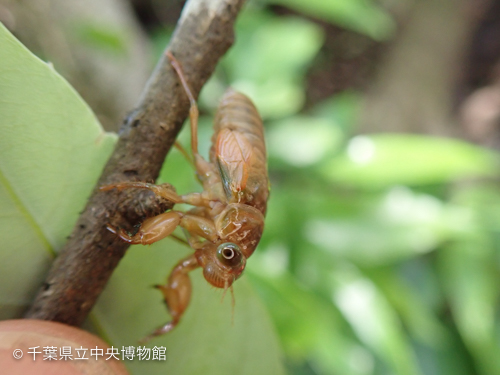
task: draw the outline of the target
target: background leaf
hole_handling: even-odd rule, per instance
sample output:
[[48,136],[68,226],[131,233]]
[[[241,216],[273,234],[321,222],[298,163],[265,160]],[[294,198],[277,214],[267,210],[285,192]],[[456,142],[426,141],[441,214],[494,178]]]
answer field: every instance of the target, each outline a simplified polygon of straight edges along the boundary
[[377,135],[353,137],[348,144],[345,152],[324,165],[322,171],[326,177],[338,182],[365,188],[376,189],[396,184],[413,185],[434,184],[469,176],[488,175],[493,175],[498,162],[496,155],[478,147],[457,140],[433,138],[419,135],[381,134]]
[[385,39],[389,37],[394,31],[395,27],[394,23],[390,16],[380,7],[374,2],[366,0],[332,0],[328,1],[318,0],[310,0],[306,1],[294,0],[268,0],[269,2],[282,5],[311,16],[350,28],[378,40]]

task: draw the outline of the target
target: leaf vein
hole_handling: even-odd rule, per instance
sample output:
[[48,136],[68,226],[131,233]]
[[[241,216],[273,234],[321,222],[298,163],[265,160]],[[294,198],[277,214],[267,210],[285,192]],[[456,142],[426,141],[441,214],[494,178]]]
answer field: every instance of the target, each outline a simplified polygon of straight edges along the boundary
[[51,257],[56,258],[56,253],[52,247],[52,246],[46,237],[42,229],[28,209],[23,203],[20,197],[16,193],[14,189],[3,172],[0,167],[0,182],[5,188],[8,194],[16,207],[32,228],[36,236],[40,238],[42,244]]

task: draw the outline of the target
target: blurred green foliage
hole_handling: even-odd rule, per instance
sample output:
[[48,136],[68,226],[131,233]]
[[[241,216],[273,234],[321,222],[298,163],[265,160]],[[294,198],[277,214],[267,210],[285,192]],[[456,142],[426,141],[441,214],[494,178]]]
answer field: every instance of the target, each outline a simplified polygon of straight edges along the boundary
[[[371,1],[318,1],[275,0],[250,3],[237,23],[237,41],[200,95],[202,114],[200,135],[201,149],[208,151],[211,132],[211,119],[223,90],[230,85],[248,94],[259,108],[265,123],[272,186],[264,236],[258,249],[249,261],[247,275],[268,307],[281,338],[290,374],[401,375],[500,374],[498,304],[499,299],[500,193],[497,182],[498,154],[461,141],[421,135],[384,134],[369,136],[354,136],[356,119],[361,107],[360,95],[355,92],[341,93],[304,111],[305,75],[322,45],[324,37],[322,28],[301,15],[274,15],[264,5],[269,3],[283,5],[299,13],[335,23],[378,39],[388,38],[394,27],[392,19]],[[187,166],[178,153],[172,153],[161,178],[178,186],[181,192],[197,189]],[[189,135],[185,128],[180,141],[188,145]]]
[[300,13],[309,16],[348,28],[367,35],[376,40],[381,40],[386,39],[394,33],[395,25],[390,16],[375,2],[371,0],[310,0],[306,1],[296,0],[267,0],[267,3],[283,5]]
[[76,37],[75,39],[79,41],[83,45],[94,48],[109,54],[114,54],[120,57],[126,56],[128,47],[127,34],[124,30],[117,29],[110,26],[96,23],[84,22],[74,24],[72,31]]

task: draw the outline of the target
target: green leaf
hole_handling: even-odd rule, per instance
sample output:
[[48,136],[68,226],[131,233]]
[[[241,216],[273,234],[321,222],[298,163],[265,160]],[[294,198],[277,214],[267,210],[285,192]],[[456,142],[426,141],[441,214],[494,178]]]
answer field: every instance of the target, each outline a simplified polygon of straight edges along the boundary
[[445,290],[450,302],[452,313],[460,334],[474,359],[482,375],[493,375],[500,373],[500,359],[497,355],[500,349],[500,342],[498,338],[498,323],[495,323],[496,307],[499,295],[498,290],[498,277],[497,256],[485,237],[478,236],[476,240],[472,240],[451,244],[439,253],[439,264]]
[[341,144],[341,132],[336,124],[324,119],[313,117],[299,116],[296,116],[280,121],[269,127],[266,139],[270,155],[274,155],[282,159],[291,165],[299,167],[306,167],[314,164],[320,161],[328,154],[335,150]]
[[305,228],[305,234],[310,242],[317,245],[337,257],[343,257],[361,265],[373,266],[392,262],[434,250],[442,242],[462,235],[473,229],[473,223],[470,217],[470,210],[445,204],[433,196],[422,194],[416,194],[406,187],[395,187],[382,196],[376,205],[371,207],[367,206],[360,212],[356,212],[350,217],[334,216],[330,218],[315,218],[307,221]]
[[362,276],[357,269],[347,264],[335,271],[332,276],[333,282],[333,297],[335,302],[360,339],[389,365],[395,374],[406,375],[421,374],[418,367],[413,358],[411,347],[402,329],[397,315],[379,289],[368,279]]
[[2,134],[0,138],[0,226],[2,241],[0,256],[0,317],[5,318],[15,316],[28,304],[41,282],[55,254],[63,244],[86,201],[114,144],[115,135],[105,133],[90,109],[64,79],[49,65],[35,57],[23,46],[0,24],[0,127]]
[[[300,78],[297,74],[302,71],[317,53],[323,41],[323,32],[317,25],[303,19],[292,17],[263,17],[261,26],[257,29],[244,30],[245,20],[243,20],[242,31],[247,33],[249,44],[235,45],[227,57],[227,61],[231,64],[231,79],[236,80],[247,79],[251,81],[263,82],[278,77],[285,79],[296,79]],[[245,16],[250,17],[252,13]]]
[[365,0],[310,0],[306,1],[298,0],[268,0],[270,3],[283,5],[299,12],[305,14],[346,27],[367,35],[376,40],[383,40],[388,38],[394,33],[396,25],[390,15],[386,12],[373,1]]
[[422,343],[437,349],[441,347],[450,339],[447,335],[445,328],[437,319],[429,308],[415,291],[408,286],[406,282],[396,275],[390,267],[381,268],[366,270],[365,272],[376,285],[399,314],[403,322],[414,337]]
[[346,331],[339,313],[333,307],[332,303],[327,303],[316,296],[312,290],[307,290],[301,285],[286,271],[278,275],[269,269],[269,263],[276,263],[277,259],[272,259],[271,252],[267,252],[254,255],[258,258],[250,265],[250,276],[257,290],[270,309],[281,339],[289,358],[293,361],[299,361],[307,359],[314,364],[315,368],[321,369],[321,374],[342,373],[349,373],[355,375],[365,373],[358,370],[361,363],[354,363],[351,359],[354,354],[360,351],[360,346]]
[[[17,317],[30,302],[43,279],[54,256],[64,243],[95,184],[116,140],[116,135],[104,133],[93,113],[68,83],[47,64],[35,57],[0,24],[0,127],[2,134],[0,141],[0,229],[2,240],[0,251],[0,319]],[[125,363],[134,373],[219,374],[247,373],[282,374],[283,370],[275,333],[263,307],[244,278],[235,284],[236,305],[233,324],[231,309],[231,295],[226,296],[224,304],[220,303],[221,293],[209,287],[199,272],[194,272],[193,300],[181,325],[171,334],[157,340],[158,345],[164,342],[168,349],[168,360],[164,362],[153,361]],[[158,292],[149,287],[163,281],[175,262],[186,254],[186,249],[171,247],[168,240],[150,247],[133,247],[120,264],[94,311],[92,321],[113,346],[138,346],[136,341],[169,318]]]
[[500,349],[500,341],[497,334],[499,330],[498,313],[498,299],[500,295],[498,291],[499,274],[498,257],[498,237],[500,221],[499,209],[500,205],[500,194],[495,183],[464,185],[454,193],[454,202],[473,208],[475,228],[459,242],[452,242],[439,252],[438,263],[441,278],[456,326],[464,342],[481,374],[497,374],[500,370],[500,360],[496,354]]
[[494,175],[497,165],[497,157],[494,153],[473,145],[457,140],[430,137],[415,135],[381,134],[370,136],[359,136],[351,139],[345,152],[324,165],[321,170],[325,176],[335,182],[367,189],[378,189],[396,184],[409,185],[421,185],[442,183],[465,177]]

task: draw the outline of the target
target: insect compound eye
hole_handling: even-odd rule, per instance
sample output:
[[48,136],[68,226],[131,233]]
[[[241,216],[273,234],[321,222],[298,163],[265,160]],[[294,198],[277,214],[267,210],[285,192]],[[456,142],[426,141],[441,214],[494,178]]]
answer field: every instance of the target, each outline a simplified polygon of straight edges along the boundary
[[232,267],[241,265],[243,261],[243,256],[239,247],[239,246],[233,243],[224,243],[219,245],[217,249],[217,257],[224,265]]

